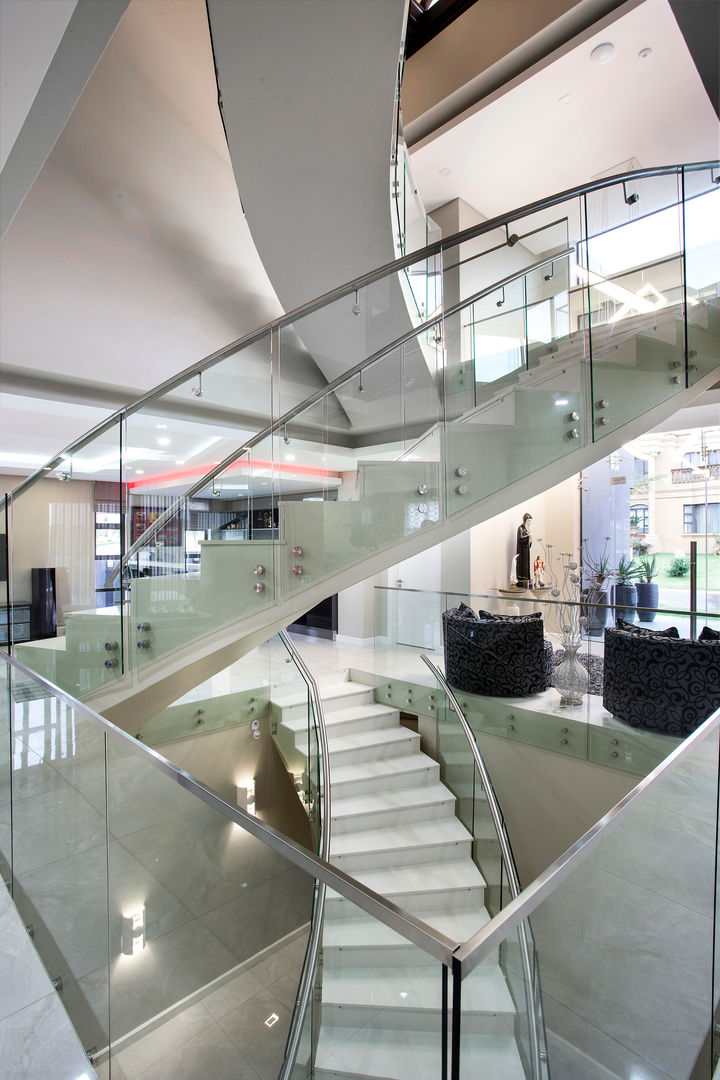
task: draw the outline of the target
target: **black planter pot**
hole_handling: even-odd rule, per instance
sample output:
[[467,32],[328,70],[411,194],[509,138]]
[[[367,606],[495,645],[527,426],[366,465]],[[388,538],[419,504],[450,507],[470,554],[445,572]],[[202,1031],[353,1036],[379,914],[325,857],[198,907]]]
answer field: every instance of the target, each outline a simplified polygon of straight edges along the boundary
[[620,618],[628,622],[633,622],[635,618],[637,601],[637,590],[635,585],[623,585],[617,584],[614,588],[615,619]]
[[597,587],[590,587],[586,593],[587,608],[586,613],[588,620],[588,634],[595,637],[603,635],[609,617],[608,602],[608,594],[604,589]]
[[[637,604],[638,608],[657,608],[659,596],[659,589],[657,584],[653,582],[643,582],[636,585],[637,599]],[[645,623],[654,622],[656,615],[656,611],[638,611],[638,617],[639,621]]]

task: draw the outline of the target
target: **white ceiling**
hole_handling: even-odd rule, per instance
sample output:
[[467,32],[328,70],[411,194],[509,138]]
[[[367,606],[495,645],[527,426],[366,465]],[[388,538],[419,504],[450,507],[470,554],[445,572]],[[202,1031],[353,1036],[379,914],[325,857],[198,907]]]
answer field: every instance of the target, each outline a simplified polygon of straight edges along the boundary
[[[631,158],[643,167],[716,159],[720,154],[720,126],[667,0],[646,0],[635,9],[538,70],[436,132],[410,151],[414,173],[428,212],[459,196],[486,217],[494,217],[536,199],[583,183],[601,174],[622,170]],[[613,59],[601,66],[590,61],[591,50],[604,41],[616,46]],[[644,60],[638,54],[647,47],[653,51]]]
[[[38,384],[36,390],[0,394],[0,472],[27,472],[108,415],[107,406],[43,398],[45,380],[114,385],[127,400],[278,314],[281,308],[255,250],[239,200],[220,120],[203,0],[132,1],[56,147],[4,239],[2,249],[3,320],[0,341],[1,374],[27,372]],[[665,0],[650,0],[600,36],[616,44],[614,61],[600,69],[588,62],[592,39],[415,151],[412,160],[428,206],[433,207],[459,196],[489,216],[582,181],[634,156],[643,165],[712,157],[718,153],[718,123]],[[267,356],[260,349],[227,366],[228,378],[219,381],[213,404],[267,411]],[[185,433],[182,420],[172,419],[174,444],[160,450],[155,443],[163,416],[151,414],[133,422],[138,445],[155,471],[187,459],[185,442],[199,443],[196,426]],[[220,435],[216,457],[243,443],[248,428],[216,422],[208,431]],[[299,400],[320,384],[313,362],[292,357]],[[353,465],[341,457],[316,461],[313,456],[302,459],[338,471]],[[186,386],[176,396],[184,408],[193,401]],[[638,50],[649,45],[654,50],[647,60],[637,59]],[[573,100],[565,106],[558,100],[569,92]]]

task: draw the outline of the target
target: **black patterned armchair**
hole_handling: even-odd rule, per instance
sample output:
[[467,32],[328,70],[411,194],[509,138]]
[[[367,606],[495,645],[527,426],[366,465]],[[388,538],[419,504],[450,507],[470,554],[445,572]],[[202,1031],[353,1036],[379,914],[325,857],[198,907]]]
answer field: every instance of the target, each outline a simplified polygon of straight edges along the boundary
[[450,686],[465,692],[490,696],[524,696],[545,690],[551,682],[553,666],[551,644],[545,641],[542,617],[540,613],[527,616],[500,616],[481,611],[477,616],[466,604],[443,613],[443,626],[446,676]]
[[683,639],[658,633],[608,628],[605,632],[604,682],[603,706],[616,716],[632,725],[680,736],[689,735],[720,706],[720,641]]

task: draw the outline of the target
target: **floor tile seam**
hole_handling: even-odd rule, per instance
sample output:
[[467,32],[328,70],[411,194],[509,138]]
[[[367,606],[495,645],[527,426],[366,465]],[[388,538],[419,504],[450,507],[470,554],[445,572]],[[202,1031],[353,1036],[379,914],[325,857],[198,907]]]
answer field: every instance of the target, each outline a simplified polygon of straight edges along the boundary
[[[642,882],[637,881],[632,878],[621,875],[603,866],[599,866],[594,860],[592,863],[593,869],[598,870],[609,875],[617,880],[644,890],[661,899],[674,904],[693,914],[701,916],[711,923],[713,917],[706,912],[702,911],[691,905],[661,892]],[[713,892],[716,885],[713,880]],[[712,906],[714,907],[714,897]]]
[[23,877],[45,871],[50,867],[54,867],[61,863],[78,856],[87,856],[92,852],[96,852],[99,850],[105,851],[107,846],[104,839],[98,843],[74,852],[69,855],[61,855],[57,858],[41,863],[36,866],[18,870],[16,867],[17,855],[13,854],[13,877],[21,886],[28,896],[30,895],[23,884]]
[[43,993],[26,1002],[20,1006],[0,1015],[0,1024],[8,1020],[22,1012],[29,1007],[36,1005],[40,1002],[53,997],[56,993],[50,984],[49,977],[43,966],[43,974],[48,982],[49,989]]
[[[204,1005],[204,1000],[217,990],[221,990],[238,977],[252,973],[253,968],[269,959],[277,952],[299,939],[303,933],[307,934],[309,923],[290,932],[281,939],[286,945],[273,944],[247,960],[238,962],[233,968],[193,991],[184,998],[162,1011],[169,1014],[166,1020],[158,1022],[158,1018],[162,1013],[151,1017],[140,1026],[152,1025],[146,1034],[151,1034],[183,1013],[186,1009],[201,1005],[210,1018],[215,1020]],[[257,960],[256,956],[268,949],[273,949],[263,960]],[[123,1041],[133,1035],[139,1029],[133,1029],[118,1041]],[[146,1036],[140,1035],[129,1042],[130,1047]],[[220,983],[214,990],[206,990],[214,983]],[[261,982],[262,992],[268,988]],[[239,1006],[233,1006],[232,1011]]]
[[[543,991],[543,997],[549,997],[561,1008],[570,1013],[579,1021],[603,1037],[615,1043],[630,1054],[649,1065],[655,1070],[658,1069],[666,1075],[668,1080],[672,1080],[669,1074],[665,1074],[662,1066],[650,1060],[628,1045],[615,1035],[612,1035],[595,1024],[588,1018],[547,991]],[[542,971],[542,961],[540,961],[540,971]],[[554,1034],[553,1029],[549,1028],[550,1032]]]
[[197,914],[193,913],[191,909],[173,893],[171,889],[160,880],[152,870],[148,868],[144,862],[123,843],[124,837],[122,839],[115,837],[114,841],[127,854],[129,858],[133,859],[152,880],[162,892],[170,894],[176,902],[178,907],[188,914],[188,920],[183,920],[178,926],[185,925],[185,922],[198,918]]
[[[202,1037],[203,1032],[199,1032],[181,1044],[172,1048],[169,1053],[165,1055],[163,1059],[158,1060],[139,1073],[134,1074],[131,1080],[145,1080],[152,1075],[165,1060],[178,1050],[183,1048],[187,1049],[190,1043]],[[234,1050],[239,1053],[245,1068],[251,1071],[256,1080],[263,1080],[244,1055],[241,1049],[233,1040],[227,1032],[212,1018],[210,1018],[211,1023],[226,1040],[233,1046]],[[212,1080],[209,1077],[205,1080]]]
[[0,1017],[0,1026],[20,1015],[20,1014],[44,1001],[50,1001],[57,997],[57,992],[51,988],[47,992],[28,1002],[16,1009]]
[[[162,1031],[162,1029],[181,1017],[184,1013],[180,1012],[175,1015],[134,1042],[124,1049],[114,1050],[111,1046],[110,1059],[115,1057],[120,1067],[124,1069],[122,1055],[127,1054],[142,1043],[144,1039]],[[169,1053],[181,1048],[203,1033],[199,1030],[191,1034],[186,1028],[186,1038],[174,1039],[172,1048]],[[142,1080],[143,1075],[160,1064],[164,1057],[170,1056],[167,1051],[151,1063],[135,1076],[132,1080]],[[206,1030],[212,1026],[218,1026],[212,1016],[203,1007],[206,1017],[206,1021],[202,1031]],[[194,1008],[198,1005],[202,1005],[202,1002],[197,1002],[188,1008]]]

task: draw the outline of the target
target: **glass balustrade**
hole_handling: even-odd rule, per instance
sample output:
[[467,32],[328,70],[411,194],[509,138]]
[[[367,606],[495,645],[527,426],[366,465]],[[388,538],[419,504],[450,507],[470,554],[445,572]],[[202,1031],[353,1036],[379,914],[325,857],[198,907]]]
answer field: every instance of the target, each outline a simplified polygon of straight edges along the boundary
[[[204,785],[182,768],[182,738],[166,745],[181,764],[174,764],[49,687],[17,664],[2,663],[2,702],[0,706],[3,868],[12,869],[12,895],[49,974],[56,979],[64,1006],[101,1077],[117,1069],[132,1079],[148,1068],[191,1060],[198,1074],[254,1069],[260,1076],[280,1073],[305,956],[318,870],[338,887],[327,894],[318,993],[304,1019],[293,1077],[363,1059],[369,1071],[411,1053],[439,1078],[447,1051],[448,1006],[447,985],[451,944],[406,916],[404,922],[389,910],[384,922],[372,913],[387,910],[371,893],[360,908],[356,885],[314,859],[308,817],[318,809],[318,749],[307,729],[312,710],[295,677],[288,677],[288,655],[276,641],[265,652],[266,670],[274,682],[272,702],[257,726],[247,717],[238,742],[238,726],[209,732],[202,753],[195,745],[191,762],[208,770]],[[279,708],[305,766],[305,781],[292,783],[289,758],[273,767],[274,742],[271,732]],[[385,998],[367,991],[381,968]],[[423,1015],[423,1034],[419,1037],[415,1019]],[[408,927],[409,939],[390,926]],[[298,829],[298,810],[307,827]]]
[[[268,827],[276,794],[269,768],[254,773],[252,810],[248,783],[233,773],[237,799],[246,798],[249,814],[214,789],[51,688],[17,663],[1,657],[3,681],[0,726],[8,757],[0,759],[3,816],[0,834],[5,868],[12,868],[12,895],[51,977],[62,979],[61,998],[101,1077],[115,1066],[131,1080],[153,1067],[191,1060],[199,1072],[248,1069],[273,1077],[281,1069],[308,938],[308,926],[319,877],[329,885],[312,1003],[302,1019],[298,1055],[287,1075],[297,1078],[349,1072],[370,1077],[472,1075],[495,1070],[535,1080],[575,1080],[588,1062],[623,1076],[687,1077],[696,1061],[704,1069],[714,1008],[713,944],[716,920],[717,807],[720,713],[710,719],[634,788],[509,907],[506,874],[485,890],[490,910],[459,944],[442,938]],[[445,781],[458,789],[460,815],[472,831],[474,856],[489,876],[496,853],[484,825],[490,787],[462,768],[469,748],[452,742],[460,718],[448,709],[445,693],[426,669]],[[286,663],[280,648],[267,659],[283,708],[298,709],[299,730],[308,721],[307,703],[278,669]]]
[[690,168],[685,169],[683,175],[684,186],[683,223],[684,227],[688,367],[689,386],[693,384],[716,368],[720,347],[720,216],[720,168]]
[[[548,1037],[547,1050],[554,1080],[569,1080],[607,1070],[620,1077],[667,1077],[682,1080],[692,1074],[709,1078],[712,1070],[713,1016],[717,994],[714,978],[713,934],[717,916],[716,877],[719,715],[714,716],[692,739],[643,782],[532,887],[519,913],[532,920]],[[498,951],[506,951],[518,981],[525,981],[515,948],[515,916],[503,930],[501,915],[494,934],[491,925],[458,952],[463,970],[475,969]],[[461,1060],[473,1036],[462,1020]]]
[[[350,572],[357,580],[399,544],[407,553],[440,539],[451,527],[502,510],[523,478],[553,464],[555,478],[572,471],[572,453],[640,421],[710,374],[720,361],[715,263],[717,170],[706,165],[609,182],[452,236],[308,305],[219,353],[125,411],[21,484],[9,502],[10,573],[14,597],[29,601],[32,568],[54,568],[58,637],[31,631],[29,643],[16,634],[17,657],[75,694],[92,694],[128,675],[149,679],[163,673],[167,656],[186,664],[222,645],[233,632],[257,631],[275,610],[284,621],[337,585],[331,578]],[[403,231],[421,244],[429,230],[407,210]],[[406,283],[423,281],[424,303],[408,302]]]

